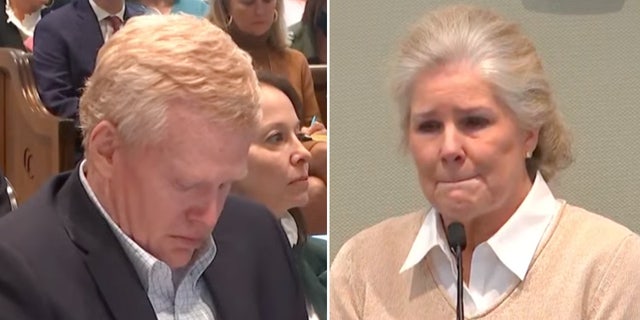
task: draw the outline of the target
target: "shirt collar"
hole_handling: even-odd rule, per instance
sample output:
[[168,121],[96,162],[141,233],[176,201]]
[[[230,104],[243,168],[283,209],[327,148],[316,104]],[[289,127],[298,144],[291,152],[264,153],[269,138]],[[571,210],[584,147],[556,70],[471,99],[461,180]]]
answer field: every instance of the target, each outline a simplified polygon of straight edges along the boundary
[[[509,220],[487,242],[501,262],[523,281],[531,261],[539,243],[553,217],[559,209],[559,205],[540,173],[538,172],[531,189],[521,204]],[[405,261],[400,270],[401,273],[417,265],[428,253],[433,247],[438,247],[449,256],[449,250],[444,229],[436,211],[433,207],[427,214]]]
[[32,37],[36,25],[39,21],[41,17],[41,11],[44,6],[40,9],[35,11],[29,14],[25,14],[24,20],[21,20],[16,17],[10,4],[10,0],[7,0],[6,3],[5,10],[7,14],[7,23],[11,23],[15,25],[24,36],[28,37]]
[[539,172],[538,172],[531,189],[514,214],[487,242],[501,262],[517,276],[523,281],[539,243],[552,219],[560,208],[559,204]]
[[[145,289],[148,290],[152,270],[156,265],[165,263],[156,258],[141,247],[120,229],[120,228],[106,211],[93,191],[88,182],[84,173],[84,168],[86,163],[86,159],[80,163],[79,172],[81,183],[91,200],[98,209],[114,233],[130,261],[131,261]],[[217,251],[213,237],[209,237],[201,249],[197,250],[191,262],[184,268],[178,269],[171,273],[174,279],[179,279],[179,281],[174,281],[174,285],[177,289],[177,284],[183,279],[186,274],[191,273],[190,277],[193,281],[197,281],[213,260]]]
[[[100,7],[96,4],[94,0],[89,0],[90,5],[92,8],[95,14],[98,21],[100,22],[111,15],[111,14]],[[123,3],[123,5],[119,12],[114,15],[118,17],[123,21],[124,21],[125,6]]]
[[280,222],[286,234],[289,241],[291,247],[293,247],[298,241],[298,228],[295,220],[291,214],[287,212],[280,220]]
[[405,261],[400,270],[401,273],[411,268],[419,263],[427,254],[433,248],[438,247],[445,253],[449,251],[441,220],[436,212],[435,208],[431,208],[428,212],[419,230],[415,240]]

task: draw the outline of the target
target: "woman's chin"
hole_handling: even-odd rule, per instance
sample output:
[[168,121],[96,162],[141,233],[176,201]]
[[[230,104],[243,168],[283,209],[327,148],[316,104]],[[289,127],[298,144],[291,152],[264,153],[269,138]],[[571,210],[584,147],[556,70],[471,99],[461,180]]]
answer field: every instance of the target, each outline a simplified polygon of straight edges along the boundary
[[469,201],[465,201],[457,200],[455,201],[446,201],[435,204],[434,205],[440,214],[447,220],[463,222],[472,218],[477,210],[478,212],[478,206],[475,202]]
[[307,193],[306,193],[299,196],[292,200],[292,208],[297,207],[302,207],[306,206],[309,202],[309,197]]

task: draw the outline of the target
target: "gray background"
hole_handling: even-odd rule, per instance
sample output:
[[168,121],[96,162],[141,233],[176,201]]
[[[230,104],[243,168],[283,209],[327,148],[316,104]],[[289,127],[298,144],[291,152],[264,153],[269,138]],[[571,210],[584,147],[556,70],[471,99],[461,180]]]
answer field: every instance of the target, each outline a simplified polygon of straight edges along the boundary
[[[559,197],[625,224],[635,231],[640,231],[640,189],[638,185],[640,148],[636,140],[639,136],[640,72],[640,1],[636,0],[533,0],[513,1],[485,0],[472,3],[492,8],[509,18],[518,21],[537,46],[562,111],[573,133],[576,162],[552,181],[552,190]],[[330,3],[330,135],[330,253],[332,259],[344,242],[360,230],[391,216],[428,206],[419,188],[411,159],[401,151],[398,114],[390,99],[387,81],[388,61],[405,29],[425,11],[452,2],[448,1],[372,0],[337,0]]]

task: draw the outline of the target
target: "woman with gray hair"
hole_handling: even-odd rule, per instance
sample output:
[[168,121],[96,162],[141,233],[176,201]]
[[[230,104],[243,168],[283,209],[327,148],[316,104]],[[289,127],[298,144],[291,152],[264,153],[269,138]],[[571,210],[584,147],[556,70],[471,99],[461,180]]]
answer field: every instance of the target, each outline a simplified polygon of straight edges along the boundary
[[[640,319],[640,275],[635,264],[640,260],[640,237],[621,225],[556,198],[546,183],[559,171],[571,163],[570,139],[554,100],[539,57],[532,43],[515,24],[488,10],[466,6],[451,6],[428,13],[413,26],[402,43],[393,67],[392,89],[401,112],[405,144],[415,163],[422,192],[433,208],[389,219],[361,232],[346,243],[335,258],[330,274],[331,319],[450,319],[456,316],[457,297],[461,297],[466,317],[477,319]],[[457,295],[457,258],[450,249],[448,225],[461,224],[466,235],[466,247],[461,246],[462,285],[461,296]]]

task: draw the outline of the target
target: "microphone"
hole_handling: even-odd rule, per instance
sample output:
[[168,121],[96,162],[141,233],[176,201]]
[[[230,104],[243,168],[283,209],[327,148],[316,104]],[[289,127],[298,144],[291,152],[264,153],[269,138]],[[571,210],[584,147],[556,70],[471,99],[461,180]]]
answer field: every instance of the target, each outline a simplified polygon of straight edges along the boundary
[[463,290],[463,279],[462,256],[462,252],[466,247],[466,239],[464,227],[460,222],[453,222],[448,227],[447,238],[451,251],[455,255],[458,274],[457,279],[457,305],[456,309],[457,315],[457,320],[464,320]]

